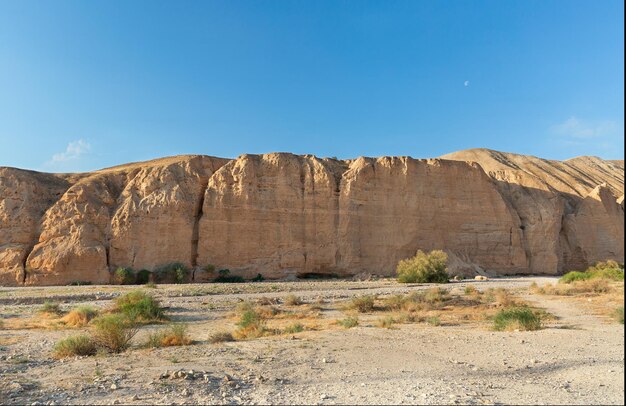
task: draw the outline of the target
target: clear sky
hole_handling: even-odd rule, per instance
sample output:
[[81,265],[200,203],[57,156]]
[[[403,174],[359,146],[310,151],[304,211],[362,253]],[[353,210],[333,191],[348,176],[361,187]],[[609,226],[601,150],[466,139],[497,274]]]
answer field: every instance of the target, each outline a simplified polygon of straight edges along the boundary
[[243,1],[54,1],[0,0],[0,165],[50,171],[79,171],[170,155],[194,153],[230,157],[241,154],[282,151],[348,158],[360,156],[403,155],[425,158],[467,148],[482,147],[560,160],[584,154],[622,160],[624,144],[624,8],[622,0],[531,0],[291,1],[285,0]]

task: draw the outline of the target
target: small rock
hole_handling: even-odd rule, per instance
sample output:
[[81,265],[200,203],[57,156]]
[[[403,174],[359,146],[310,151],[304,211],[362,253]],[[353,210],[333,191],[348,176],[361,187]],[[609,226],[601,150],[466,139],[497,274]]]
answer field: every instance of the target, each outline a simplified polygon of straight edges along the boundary
[[113,384],[111,384],[110,388],[111,390],[115,390],[119,388],[118,387],[114,382]]
[[328,395],[324,394],[323,393],[320,397],[321,400],[325,400],[328,399]]

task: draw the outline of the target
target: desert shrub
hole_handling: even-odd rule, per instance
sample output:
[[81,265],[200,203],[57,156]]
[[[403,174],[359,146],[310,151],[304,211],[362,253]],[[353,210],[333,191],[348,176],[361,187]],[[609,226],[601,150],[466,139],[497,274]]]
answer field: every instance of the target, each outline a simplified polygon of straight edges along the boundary
[[146,284],[150,283],[150,279],[151,273],[149,270],[143,269],[136,273],[135,283],[138,284]]
[[245,310],[241,313],[239,321],[237,322],[237,326],[241,328],[245,328],[255,324],[259,324],[261,321],[261,317],[256,310],[252,309],[247,309],[249,310]]
[[177,262],[160,266],[154,269],[152,273],[154,278],[156,282],[165,283],[181,283],[187,281],[189,274],[189,270],[181,263]]
[[192,342],[187,333],[188,328],[186,324],[173,324],[167,329],[150,334],[147,339],[146,347],[150,348],[154,348],[172,346],[182,346],[191,344]]
[[57,303],[49,301],[45,301],[41,307],[37,312],[52,315],[59,315],[63,313],[59,303]]
[[79,335],[77,336],[68,337],[59,341],[54,345],[53,352],[54,358],[63,358],[75,356],[86,356],[95,355],[97,351],[96,343],[94,341],[89,335]]
[[121,314],[106,314],[95,318],[92,322],[93,327],[92,336],[98,347],[101,347],[111,352],[118,353],[127,349],[130,345],[131,340],[137,332],[137,327],[133,320]]
[[395,319],[392,317],[390,316],[386,316],[379,319],[378,318],[377,324],[379,327],[384,328],[391,328],[395,322]]
[[134,271],[130,268],[118,267],[114,273],[114,277],[115,283],[122,285],[127,285],[135,283],[135,275]]
[[91,306],[78,306],[70,311],[63,319],[63,320],[67,325],[76,327],[85,326],[93,319],[98,315],[98,310]]
[[442,251],[436,250],[426,253],[420,250],[414,257],[400,261],[397,267],[396,272],[398,276],[398,281],[402,283],[445,283],[449,282],[449,277],[446,266],[447,262],[447,255]]
[[284,301],[285,305],[292,306],[297,306],[302,304],[303,303],[300,297],[299,297],[295,295],[291,294],[287,296]]
[[399,294],[395,295],[393,295],[389,297],[384,300],[385,307],[390,310],[398,310],[403,309],[408,299],[406,296]]
[[153,282],[149,282],[144,285],[145,288],[153,289],[157,289],[157,284]]
[[351,310],[355,310],[361,313],[369,312],[374,310],[375,299],[374,296],[366,295],[368,296],[362,296],[354,298],[347,304],[347,308]]
[[222,283],[241,283],[246,281],[240,276],[231,275],[229,269],[222,269],[218,271],[218,277],[213,280],[213,282]]
[[464,291],[465,295],[471,296],[475,296],[479,294],[479,292],[473,285],[469,285],[465,287]]
[[141,290],[138,290],[127,293],[127,294],[116,299],[114,311],[125,315],[126,317],[135,322],[151,322],[165,319],[163,310],[160,306],[159,302],[152,296]]
[[253,282],[260,282],[264,280],[266,280],[265,279],[261,273],[258,273],[255,277],[250,280]]
[[183,283],[188,282],[189,278],[190,272],[187,268],[183,267],[178,267],[180,268],[175,269],[175,282],[179,284]]
[[223,342],[229,342],[234,340],[232,333],[228,332],[217,332],[213,333],[208,336],[208,341],[213,344]]
[[358,326],[359,323],[358,318],[354,317],[347,317],[341,320],[337,320],[337,324],[342,326],[346,328],[350,328]]
[[593,279],[601,279],[609,281],[624,281],[624,270],[617,262],[609,260],[605,262],[600,262],[589,268],[584,272],[576,271],[569,272],[560,278],[558,282],[565,283],[570,283]]
[[92,285],[92,282],[84,281],[73,281],[68,284],[70,286],[81,286]]
[[304,326],[300,323],[294,323],[285,327],[284,332],[286,334],[291,334],[298,333],[304,331]]
[[207,273],[211,274],[215,272],[216,267],[212,264],[208,264],[203,268]]
[[439,317],[435,316],[434,317],[430,317],[426,320],[429,325],[434,326],[439,326],[441,325],[441,321]]
[[423,296],[424,301],[433,304],[442,303],[448,301],[450,298],[449,292],[445,289],[439,288],[432,288],[427,290]]
[[559,282],[564,283],[571,283],[575,281],[587,280],[591,278],[592,277],[592,273],[576,271],[572,271],[562,276],[559,280]]
[[500,310],[495,316],[493,322],[493,329],[499,331],[512,330],[529,331],[541,329],[541,317],[534,313],[532,309],[525,307],[511,307],[511,308]]
[[619,323],[624,324],[624,308],[623,306],[619,306],[621,307],[616,308],[613,315],[614,317]]

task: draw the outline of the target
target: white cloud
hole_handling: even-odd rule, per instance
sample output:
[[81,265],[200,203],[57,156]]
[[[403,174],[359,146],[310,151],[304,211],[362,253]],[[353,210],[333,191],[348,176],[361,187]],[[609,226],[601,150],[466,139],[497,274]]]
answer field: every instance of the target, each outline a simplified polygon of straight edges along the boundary
[[89,152],[91,149],[91,145],[87,142],[82,139],[76,140],[78,141],[69,142],[64,152],[58,153],[53,155],[50,163],[60,163],[78,159],[82,155]]
[[470,82],[471,81],[467,80],[465,81],[464,82],[464,86],[467,87],[469,86]]
[[616,131],[617,126],[614,121],[607,121],[592,123],[583,122],[583,121],[574,116],[572,116],[563,122],[550,127],[550,132],[557,135],[566,136],[578,139],[582,139],[595,138],[611,134]]

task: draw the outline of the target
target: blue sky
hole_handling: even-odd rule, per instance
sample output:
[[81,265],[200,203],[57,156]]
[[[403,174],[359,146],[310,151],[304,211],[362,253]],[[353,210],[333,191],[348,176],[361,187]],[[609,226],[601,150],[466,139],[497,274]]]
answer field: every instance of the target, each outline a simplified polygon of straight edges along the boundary
[[561,160],[582,154],[622,160],[624,144],[624,11],[622,1],[531,0],[463,1],[184,1],[0,1],[0,165],[50,171],[80,171],[169,155],[193,153],[230,157],[241,154],[282,151],[348,158],[360,156],[403,155],[425,158],[467,148],[482,147]]

